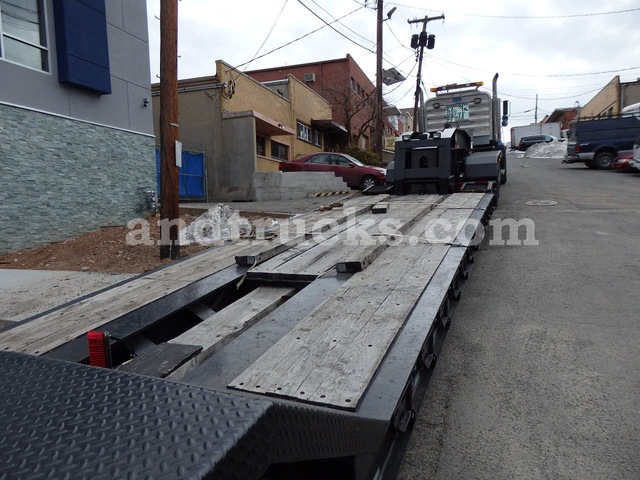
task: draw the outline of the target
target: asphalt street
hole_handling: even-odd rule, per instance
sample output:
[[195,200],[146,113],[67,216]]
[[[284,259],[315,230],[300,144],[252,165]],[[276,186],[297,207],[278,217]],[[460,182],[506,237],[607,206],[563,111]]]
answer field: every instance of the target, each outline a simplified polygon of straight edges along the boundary
[[[640,199],[640,175],[588,169],[582,165],[561,165],[559,159],[528,159],[509,154],[509,182],[502,188],[500,205],[492,219],[532,219],[538,246],[483,244],[440,355],[417,419],[398,478],[412,479],[640,479]],[[528,206],[526,201],[550,200],[558,203],[551,206]]]

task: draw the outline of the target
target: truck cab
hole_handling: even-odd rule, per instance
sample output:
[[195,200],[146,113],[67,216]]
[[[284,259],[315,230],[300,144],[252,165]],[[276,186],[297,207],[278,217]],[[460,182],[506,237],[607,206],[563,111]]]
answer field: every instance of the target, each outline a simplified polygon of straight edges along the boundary
[[500,179],[503,185],[507,180],[506,149],[501,138],[501,126],[506,126],[508,122],[508,101],[502,102],[497,94],[497,84],[498,74],[494,75],[491,93],[479,89],[485,84],[481,81],[462,84],[452,84],[431,88],[430,91],[436,95],[424,104],[425,131],[429,132],[441,130],[448,127],[460,128],[466,131],[471,139],[471,152],[493,151],[498,150],[502,151]]

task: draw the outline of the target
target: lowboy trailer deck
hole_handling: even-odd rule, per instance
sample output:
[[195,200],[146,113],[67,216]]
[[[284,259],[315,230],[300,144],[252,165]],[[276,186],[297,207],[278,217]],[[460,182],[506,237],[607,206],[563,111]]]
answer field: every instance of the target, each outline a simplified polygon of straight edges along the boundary
[[[225,245],[182,260],[0,331],[0,479],[26,478],[317,479],[392,479],[447,328],[453,315],[496,200],[491,192],[421,195],[359,197],[329,211],[308,213],[282,225],[276,238]],[[107,332],[112,368],[90,367],[87,331]]]

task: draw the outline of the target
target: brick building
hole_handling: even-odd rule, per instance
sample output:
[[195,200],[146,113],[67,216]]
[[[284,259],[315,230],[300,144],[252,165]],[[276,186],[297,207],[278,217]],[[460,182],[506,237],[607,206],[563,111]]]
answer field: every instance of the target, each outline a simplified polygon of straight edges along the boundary
[[[335,129],[326,132],[328,146],[349,144],[356,145],[362,149],[373,149],[375,138],[373,130],[375,123],[375,86],[349,54],[344,58],[335,59],[316,62],[249,71],[244,72],[260,82],[268,82],[282,79],[289,74],[301,81],[327,100],[331,105]],[[385,131],[383,136],[392,136],[396,134],[390,124],[385,121]],[[348,133],[347,137],[338,126],[344,126]],[[330,126],[325,124],[325,129]]]

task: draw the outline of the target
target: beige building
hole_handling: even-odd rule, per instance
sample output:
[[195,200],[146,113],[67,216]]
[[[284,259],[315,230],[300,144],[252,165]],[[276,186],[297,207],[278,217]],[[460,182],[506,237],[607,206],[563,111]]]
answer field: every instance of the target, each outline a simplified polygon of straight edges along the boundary
[[640,102],[640,79],[633,82],[621,82],[619,76],[615,76],[598,94],[580,109],[580,118],[590,117],[591,118],[600,118],[618,115],[624,107]]
[[[336,127],[331,120],[331,105],[302,82],[289,74],[284,80],[262,84],[245,75],[219,59],[216,63],[216,75],[178,81],[179,113],[179,137],[185,146],[197,145],[204,150],[208,184],[208,199],[218,201],[248,200],[253,198],[252,181],[254,172],[278,171],[280,162],[325,149],[323,129]],[[159,138],[159,118],[160,112],[159,83],[152,86],[153,94],[154,131]]]

